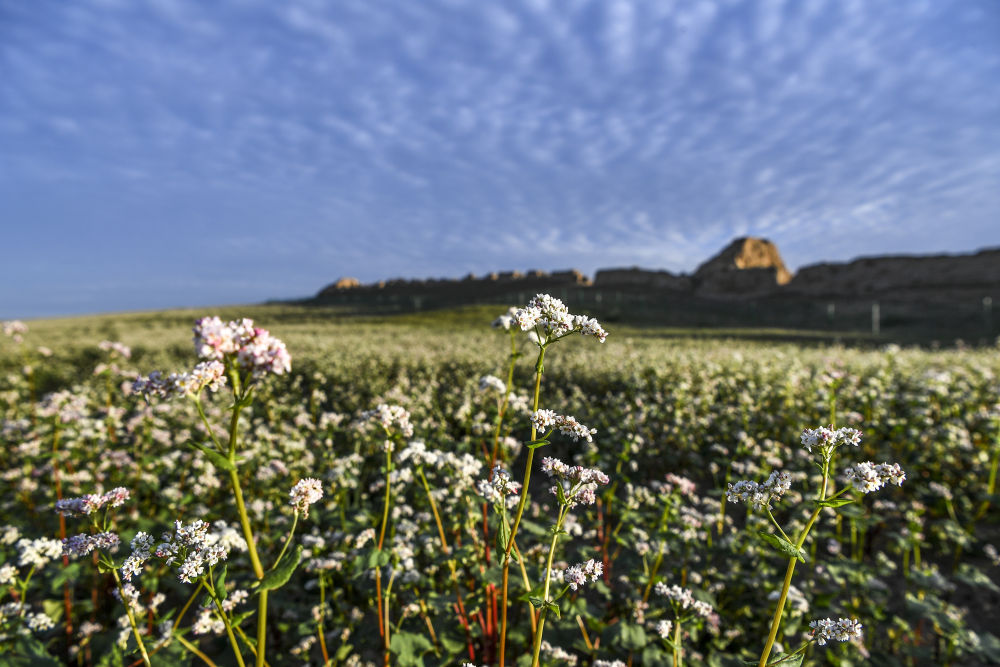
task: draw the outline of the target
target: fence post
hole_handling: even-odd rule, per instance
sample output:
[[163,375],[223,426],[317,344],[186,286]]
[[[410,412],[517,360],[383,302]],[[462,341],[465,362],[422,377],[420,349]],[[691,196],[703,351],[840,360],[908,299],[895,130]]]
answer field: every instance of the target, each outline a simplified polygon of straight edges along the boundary
[[987,337],[991,336],[993,331],[992,322],[992,296],[984,296],[982,299],[984,321]]
[[872,303],[871,314],[871,323],[872,335],[876,337],[880,335],[880,305],[878,301]]

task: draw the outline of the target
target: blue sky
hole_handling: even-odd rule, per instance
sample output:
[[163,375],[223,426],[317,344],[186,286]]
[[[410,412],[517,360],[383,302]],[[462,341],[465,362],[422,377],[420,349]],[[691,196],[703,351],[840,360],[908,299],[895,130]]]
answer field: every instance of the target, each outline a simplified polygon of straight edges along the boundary
[[737,235],[761,235],[775,240],[790,267],[877,253],[964,251],[1000,244],[1000,4],[994,2],[823,0],[753,1],[497,0],[280,0],[73,0],[0,1],[0,213],[3,223],[0,318],[244,302],[311,294],[341,275],[361,278],[456,276],[487,271],[632,266],[689,271]]

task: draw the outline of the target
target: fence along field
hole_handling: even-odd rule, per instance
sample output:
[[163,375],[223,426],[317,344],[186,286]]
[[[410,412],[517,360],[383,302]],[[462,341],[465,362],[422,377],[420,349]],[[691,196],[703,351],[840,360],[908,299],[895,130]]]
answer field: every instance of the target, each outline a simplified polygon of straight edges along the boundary
[[606,326],[582,316],[573,320],[555,300],[543,299],[515,313],[500,307],[381,320],[335,316],[337,311],[284,307],[230,310],[200,321],[194,350],[189,328],[199,314],[184,312],[29,323],[28,331],[9,323],[2,339],[3,518],[0,533],[0,662],[7,664],[155,665],[306,664],[716,665],[771,664],[977,665],[1000,662],[995,625],[1000,601],[996,479],[1000,442],[1000,356],[996,347],[934,351],[663,337],[658,330]]

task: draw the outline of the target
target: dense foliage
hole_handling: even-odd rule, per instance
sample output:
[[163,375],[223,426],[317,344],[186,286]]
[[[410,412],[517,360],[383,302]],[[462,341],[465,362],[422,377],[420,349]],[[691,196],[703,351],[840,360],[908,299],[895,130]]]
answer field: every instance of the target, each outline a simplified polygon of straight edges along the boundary
[[[869,495],[847,490],[853,503],[822,509],[807,539],[775,644],[789,653],[811,638],[810,622],[829,617],[858,619],[862,637],[805,649],[809,663],[891,665],[1000,663],[1000,645],[993,622],[1000,614],[996,473],[1000,444],[1000,356],[996,349],[933,352],[889,347],[873,351],[660,338],[653,332],[611,333],[606,342],[566,340],[546,352],[540,406],[597,430],[590,439],[555,433],[541,444],[531,435],[536,349],[526,336],[490,331],[486,321],[481,330],[391,325],[272,327],[288,343],[292,372],[260,378],[241,407],[235,468],[261,560],[287,578],[271,589],[266,641],[268,664],[382,664],[387,642],[392,664],[492,664],[497,660],[505,501],[489,494],[493,458],[514,481],[522,479],[530,446],[540,446],[511,565],[507,663],[530,664],[536,606],[546,612],[541,664],[674,664],[680,642],[687,664],[758,664],[789,558],[767,515],[725,500],[728,484],[788,473],[789,489],[769,507],[788,533],[802,528],[814,510],[807,495],[823,478],[801,441],[803,429],[832,424],[861,431],[860,445],[834,461],[831,476],[841,488],[847,467],[859,461],[897,462],[908,478]],[[259,590],[226,469],[210,443],[228,441],[234,393],[201,391],[200,401],[140,396],[133,381],[154,371],[191,371],[197,361],[189,346],[155,339],[152,326],[118,331],[133,349],[80,339],[50,352],[28,330],[3,339],[0,547],[0,663],[133,664],[139,657],[133,629],[117,591],[125,590],[153,665],[234,664],[234,644],[252,660]],[[185,578],[175,562],[152,556],[124,590],[117,577],[139,531],[204,556],[205,574]],[[542,471],[542,455],[606,474],[591,503],[565,501]],[[88,520],[55,512],[56,501],[119,489],[129,490],[127,500],[109,496]],[[81,556],[52,539],[106,533],[111,536]],[[555,544],[553,568],[562,596],[541,595],[551,543]],[[383,403],[406,411],[412,436],[389,416],[371,412]],[[289,496],[297,482],[319,479],[323,498],[302,494]],[[510,394],[505,400],[511,342],[517,351]],[[201,537],[180,533],[196,519],[209,523]],[[211,545],[223,546],[229,557],[209,565]],[[558,485],[571,478],[547,464]],[[561,541],[550,538],[558,515]]]

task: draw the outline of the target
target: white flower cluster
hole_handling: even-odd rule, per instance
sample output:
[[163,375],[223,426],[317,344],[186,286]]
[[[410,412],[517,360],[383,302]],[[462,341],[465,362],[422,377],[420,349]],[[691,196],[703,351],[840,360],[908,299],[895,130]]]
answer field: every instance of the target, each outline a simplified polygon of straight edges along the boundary
[[28,328],[22,321],[16,320],[2,322],[3,334],[13,339],[13,342],[18,343],[23,342],[23,334],[27,333]]
[[575,591],[588,581],[593,582],[597,581],[603,573],[603,566],[602,562],[589,559],[587,562],[568,567],[562,574],[561,579],[568,584],[571,589]]
[[270,374],[280,375],[289,372],[291,368],[291,360],[284,343],[270,334],[267,330],[255,327],[252,320],[245,318],[241,320],[224,323],[217,317],[206,317],[196,321],[194,328],[194,342],[196,354],[202,359],[221,361],[225,358],[234,356],[241,369],[251,371],[255,378]]
[[546,657],[545,664],[550,664],[556,662],[563,662],[571,667],[575,667],[578,662],[577,656],[568,652],[564,649],[553,645],[546,640],[542,640],[540,647],[540,653]]
[[526,307],[516,310],[513,319],[523,331],[540,330],[544,333],[545,339],[537,342],[540,345],[578,330],[583,335],[593,336],[603,343],[608,335],[596,319],[581,315],[571,315],[564,303],[560,300],[545,294],[537,294]]
[[16,546],[20,553],[18,562],[22,566],[41,568],[53,559],[62,555],[62,542],[58,540],[45,538],[34,539],[22,538],[17,541]]
[[87,555],[97,549],[111,553],[116,552],[120,544],[120,539],[117,534],[108,532],[93,534],[80,534],[65,539],[62,544],[63,554],[72,557],[79,557]]
[[120,357],[126,359],[131,358],[131,349],[122,343],[108,340],[105,340],[100,342],[98,346],[101,350],[109,352],[111,357]]
[[812,635],[820,646],[824,645],[829,641],[839,641],[843,642],[862,637],[862,626],[857,620],[842,618],[835,620],[828,618],[811,621],[809,625],[812,630]]
[[691,480],[685,477],[676,475],[672,473],[668,473],[665,478],[664,491],[669,494],[676,490],[681,496],[690,496],[694,494],[696,490],[696,484]]
[[479,390],[483,392],[492,391],[502,394],[506,393],[506,385],[503,380],[492,375],[485,375],[479,379]]
[[518,309],[515,307],[510,307],[506,313],[501,315],[495,320],[493,321],[491,326],[497,329],[501,329],[505,331],[509,331],[516,318]]
[[141,571],[143,563],[154,556],[163,560],[166,566],[177,565],[179,580],[185,583],[191,583],[203,574],[206,566],[213,566],[228,557],[228,548],[218,540],[212,538],[208,532],[209,524],[198,519],[184,526],[179,520],[175,522],[174,535],[167,533],[162,536],[162,542],[153,549],[154,540],[148,533],[140,532],[134,537],[131,543],[132,552],[120,569],[126,582]]
[[607,485],[610,481],[607,475],[597,469],[591,469],[580,466],[569,466],[561,461],[552,457],[544,457],[542,463],[542,471],[557,483],[550,488],[550,492],[558,497],[559,493],[557,485],[561,485],[563,496],[570,508],[579,504],[592,505],[596,500],[596,491],[599,485]]
[[168,399],[187,395],[196,396],[206,388],[213,392],[217,391],[227,383],[224,364],[219,361],[212,360],[200,362],[192,371],[183,373],[173,373],[165,377],[158,371],[151,372],[148,377],[139,377],[133,382],[132,389],[135,393],[142,394],[148,398],[152,396]]
[[906,477],[905,473],[897,463],[882,463],[878,464],[869,461],[858,463],[848,468],[845,472],[847,480],[859,491],[866,494],[876,491],[889,483],[901,486]]
[[14,583],[18,574],[18,568],[10,564],[5,564],[0,567],[0,587]]
[[302,514],[304,518],[308,518],[309,507],[323,497],[323,489],[320,480],[313,478],[304,478],[296,483],[290,491],[290,504],[294,507],[296,511]]
[[855,446],[859,446],[862,436],[861,431],[848,427],[833,429],[832,425],[828,427],[819,427],[815,429],[804,429],[800,438],[801,444],[811,453],[813,447],[818,447],[822,450],[831,451],[842,445],[849,444]]
[[509,508],[515,503],[521,487],[520,483],[513,480],[510,474],[499,466],[494,466],[492,480],[481,479],[477,482],[476,489],[478,494],[491,504],[497,505],[505,499]]
[[791,478],[789,473],[782,471],[773,471],[765,482],[759,484],[751,480],[742,480],[728,485],[728,489],[726,493],[728,501],[733,503],[744,502],[750,503],[757,510],[770,508],[772,500],[781,498],[790,488]]
[[[225,630],[225,625],[214,606],[210,604],[199,609],[199,613],[195,621],[192,625],[192,633],[196,635],[212,634],[221,635]],[[248,599],[249,593],[243,589],[237,589],[227,595],[226,599],[222,601],[223,611],[232,612],[236,607]]]
[[396,405],[383,404],[378,405],[375,409],[363,412],[361,416],[362,420],[369,420],[379,423],[386,431],[390,431],[394,425],[404,437],[412,437],[414,429],[410,421],[410,416],[409,412],[400,406]]
[[592,435],[596,433],[596,429],[589,428],[580,423],[572,416],[560,415],[551,410],[542,409],[532,413],[530,417],[533,428],[540,432],[545,433],[552,429],[557,429],[562,433],[572,438],[574,442],[582,438],[588,442],[592,442]]
[[62,515],[88,515],[107,505],[112,508],[121,506],[130,496],[130,491],[123,487],[117,487],[104,494],[88,494],[80,497],[58,500],[55,505],[55,510]]
[[708,618],[712,614],[713,610],[711,605],[705,602],[695,599],[692,590],[675,585],[668,586],[663,582],[658,582],[655,587],[656,593],[667,598],[678,605],[682,610],[691,609],[695,614],[704,618]]
[[673,629],[673,625],[672,621],[668,620],[662,620],[657,623],[656,627],[656,631],[659,636],[664,639],[669,639]]
[[[39,633],[51,629],[55,625],[54,621],[48,615],[43,612],[34,612],[28,611],[25,605],[19,601],[4,603],[0,608],[0,627],[6,626],[8,620],[18,617],[22,617],[24,625],[20,628],[19,633],[26,636],[29,632]],[[4,635],[4,639],[10,639],[10,635]]]

